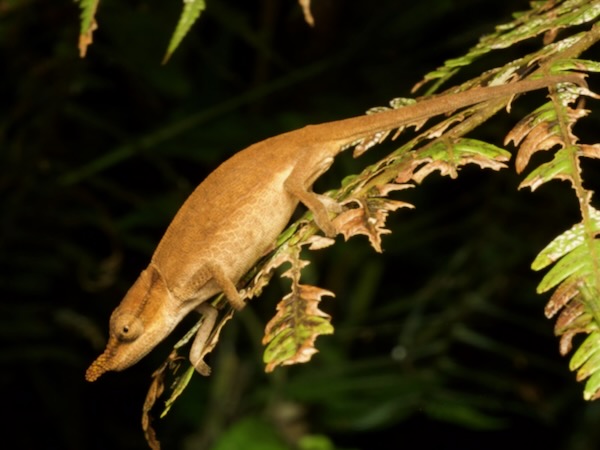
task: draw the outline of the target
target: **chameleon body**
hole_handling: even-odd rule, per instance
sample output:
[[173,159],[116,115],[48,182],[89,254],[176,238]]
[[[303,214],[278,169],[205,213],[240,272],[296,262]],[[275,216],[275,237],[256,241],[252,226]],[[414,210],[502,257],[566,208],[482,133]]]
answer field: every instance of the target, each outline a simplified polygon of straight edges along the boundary
[[[472,89],[461,93],[442,95],[394,110],[309,126],[269,138],[240,151],[217,168],[199,185],[180,208],[157,247],[147,268],[141,273],[111,317],[107,348],[86,371],[86,380],[93,381],[107,371],[120,371],[136,363],[166,337],[192,309],[215,316],[205,301],[222,291],[233,307],[240,310],[244,305],[235,284],[274,243],[290,219],[300,201],[313,213],[317,225],[330,237],[337,233],[328,215],[332,204],[310,190],[314,181],[329,168],[338,152],[355,144],[381,133],[480,102],[501,98],[563,82],[584,83],[582,76],[574,74],[527,80],[505,85]],[[206,338],[206,330],[201,329],[192,347],[190,361],[201,372],[200,347]]]

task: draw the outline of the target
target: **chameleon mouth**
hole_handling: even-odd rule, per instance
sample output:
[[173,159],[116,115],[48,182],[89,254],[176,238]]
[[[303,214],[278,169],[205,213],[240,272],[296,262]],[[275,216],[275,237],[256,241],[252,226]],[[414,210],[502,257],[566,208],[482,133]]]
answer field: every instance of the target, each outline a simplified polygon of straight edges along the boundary
[[148,353],[152,349],[149,349],[145,352],[132,352],[131,348],[123,347],[123,344],[111,339],[108,344],[104,352],[90,365],[86,371],[85,376],[86,381],[93,382],[105,373],[111,371],[120,371],[132,365]]

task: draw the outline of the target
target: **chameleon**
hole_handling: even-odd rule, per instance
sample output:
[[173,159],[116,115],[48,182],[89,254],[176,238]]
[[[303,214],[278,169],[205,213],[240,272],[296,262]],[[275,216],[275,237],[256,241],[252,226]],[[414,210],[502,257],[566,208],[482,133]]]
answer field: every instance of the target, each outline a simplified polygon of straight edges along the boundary
[[140,274],[110,318],[108,343],[104,351],[87,370],[85,376],[88,381],[94,381],[107,371],[121,371],[136,363],[165,339],[183,318],[194,310],[204,314],[204,322],[198,331],[190,350],[190,361],[199,373],[205,373],[201,352],[207,338],[207,331],[216,320],[217,310],[206,301],[222,292],[233,308],[239,311],[245,304],[235,285],[273,245],[301,202],[312,212],[316,225],[328,236],[335,236],[336,230],[329,215],[337,211],[333,199],[312,192],[312,184],[330,167],[338,153],[352,146],[368,147],[384,133],[435,116],[486,101],[510,97],[520,93],[568,82],[585,86],[584,76],[580,74],[565,74],[525,80],[498,86],[477,87],[466,91],[428,98],[402,108],[303,127],[258,142],[235,154],[219,166],[200,183],[179,209],[160,241],[148,265]]

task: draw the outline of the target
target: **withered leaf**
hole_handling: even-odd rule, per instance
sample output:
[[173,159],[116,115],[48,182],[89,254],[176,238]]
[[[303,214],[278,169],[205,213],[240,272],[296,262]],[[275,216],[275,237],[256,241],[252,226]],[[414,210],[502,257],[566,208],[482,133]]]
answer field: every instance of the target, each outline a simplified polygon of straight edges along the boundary
[[519,148],[515,161],[515,168],[517,173],[522,173],[522,172],[529,162],[532,155],[539,151],[549,150],[555,146],[562,145],[563,141],[560,136],[556,135],[556,130],[552,131],[548,123],[542,123],[531,130]]
[[563,129],[560,124],[557,113],[553,106],[553,103],[548,103],[519,122],[507,135],[505,139],[505,144],[512,142],[519,147],[516,159],[515,166],[517,173],[521,173],[529,162],[533,154],[539,151],[545,151],[557,146],[564,148],[567,142],[573,144],[577,142],[577,139],[571,131],[572,127],[577,120],[587,114],[586,110],[569,108],[565,106],[564,116],[567,120],[567,126]]
[[[180,367],[183,359],[177,351],[190,341],[195,334],[203,320],[203,318],[192,328],[175,344],[173,349],[167,358],[163,363],[152,375],[152,380],[147,393],[142,410],[142,428],[149,446],[154,450],[160,450],[160,444],[157,438],[156,433],[151,424],[152,419],[151,412],[157,401],[164,392],[165,388],[165,382],[167,375],[171,374],[176,377],[171,386],[171,394],[165,403],[165,407],[160,416],[161,418],[166,415],[176,400],[183,392],[195,371],[191,365],[183,374],[175,376]],[[220,322],[211,331],[201,353],[201,362],[206,366],[204,375],[210,374],[210,369],[206,363],[203,363],[203,358],[215,348],[221,331],[224,325],[233,315],[233,310],[228,310],[220,320]]]
[[583,145],[579,145],[579,151],[581,155],[582,156],[590,158],[596,158],[596,159],[600,158],[600,144],[595,144],[591,145],[587,144],[581,144]]
[[164,392],[166,372],[169,367],[179,358],[177,350],[173,350],[167,359],[152,375],[152,380],[150,385],[143,405],[141,422],[144,435],[149,446],[153,450],[160,450],[160,443],[157,438],[156,433],[151,424],[152,418],[150,413],[156,402]]
[[311,12],[310,5],[311,0],[298,0],[300,6],[301,6],[304,16],[305,20],[310,26],[314,26],[315,22]]
[[561,284],[554,292],[546,305],[544,312],[547,318],[551,318],[568,303],[579,293],[579,279],[572,279]]
[[556,335],[560,335],[568,330],[575,330],[580,328],[577,326],[573,326],[574,322],[585,312],[585,308],[583,304],[573,299],[566,307],[564,307],[561,311],[556,321],[554,331]]
[[358,204],[357,208],[349,209],[343,212],[334,219],[334,224],[339,232],[343,235],[346,240],[355,235],[363,235],[367,236],[372,246],[377,252],[381,252],[381,235],[390,233],[390,231],[384,227],[389,212],[404,207],[413,208],[414,206],[409,203],[382,198],[372,197],[370,198],[352,199],[346,203],[352,202]]
[[309,263],[300,258],[300,245],[294,246],[284,246],[284,250],[278,253],[271,264],[276,267],[286,262],[290,263],[291,267],[281,275],[292,280],[291,292],[282,299],[277,306],[277,313],[269,322],[266,327],[263,342],[266,347],[263,358],[268,373],[278,366],[306,362],[317,352],[314,343],[316,338],[320,335],[333,333],[333,327],[330,322],[330,316],[319,309],[318,304],[323,296],[335,296],[332,292],[313,286],[299,284],[301,269]]
[[335,296],[332,292],[317,287],[293,283],[292,292],[283,298],[277,306],[277,314],[270,320],[265,329],[265,334],[263,338],[263,344],[267,346],[264,353],[265,370],[270,373],[278,366],[307,362],[318,350],[313,346],[318,335],[333,334],[333,327],[330,322],[330,316],[319,309],[318,304],[323,296]]
[[581,332],[581,330],[569,330],[560,335],[559,344],[559,351],[560,355],[565,356],[571,351],[572,347],[572,341],[575,336]]

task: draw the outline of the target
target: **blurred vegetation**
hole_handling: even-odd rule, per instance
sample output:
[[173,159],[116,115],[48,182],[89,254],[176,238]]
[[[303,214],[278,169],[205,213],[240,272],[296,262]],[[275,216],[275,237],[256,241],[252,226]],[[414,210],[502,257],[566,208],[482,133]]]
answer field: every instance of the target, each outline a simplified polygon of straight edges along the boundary
[[[444,0],[357,2],[314,0],[315,29],[306,26],[296,0],[211,0],[201,19],[166,66],[160,63],[182,5],[158,0],[103,1],[98,16],[100,24],[85,60],[77,56],[78,8],[73,2],[0,0],[0,53],[3,63],[0,88],[0,309],[0,374],[5,409],[3,447],[14,449],[146,449],[140,423],[141,408],[151,374],[189,323],[179,328],[168,342],[129,370],[86,385],[83,371],[103,348],[109,315],[145,264],[173,214],[192,189],[218,163],[248,144],[302,125],[352,116],[408,92],[421,75],[472,46],[481,35],[528,5],[523,1]],[[208,378],[196,377],[165,419],[155,421],[164,449],[351,449],[434,448],[493,449],[511,446],[579,450],[598,448],[600,406],[583,402],[580,389],[557,350],[551,322],[543,317],[545,298],[534,295],[539,276],[529,270],[530,261],[549,240],[577,220],[577,206],[568,189],[556,182],[533,194],[515,191],[519,180],[512,170],[495,173],[466,169],[455,182],[432,176],[419,188],[401,195],[418,209],[394,213],[387,223],[394,233],[384,238],[384,255],[375,254],[361,238],[312,254],[306,280],[337,293],[322,305],[333,317],[336,335],[318,338],[319,354],[308,364],[263,374],[261,333],[286,285],[277,281],[229,323],[210,362],[214,374]],[[356,161],[343,154],[315,188],[320,192],[387,151],[384,145]],[[518,47],[488,58],[516,58]],[[492,141],[496,131],[492,125],[478,132]],[[513,123],[507,115],[494,124]]]

